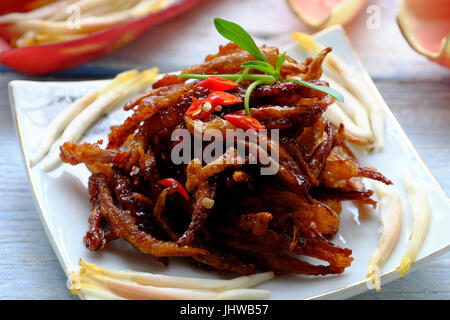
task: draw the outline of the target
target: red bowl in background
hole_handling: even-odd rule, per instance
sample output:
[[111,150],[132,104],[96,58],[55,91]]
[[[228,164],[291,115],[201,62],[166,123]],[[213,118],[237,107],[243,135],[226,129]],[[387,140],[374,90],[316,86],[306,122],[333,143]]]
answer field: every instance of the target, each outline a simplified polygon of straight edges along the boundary
[[[142,35],[145,31],[162,22],[185,12],[201,2],[203,0],[181,0],[175,4],[155,13],[146,16],[139,19],[97,32],[83,38],[65,42],[20,48],[14,48],[9,45],[11,36],[6,25],[0,26],[0,64],[7,66],[19,72],[30,75],[40,75],[72,68],[100,57],[129,43]],[[36,7],[36,3],[45,3],[45,0],[30,1],[24,0],[2,0],[0,3],[0,14],[4,14],[10,12],[22,12],[31,10]]]

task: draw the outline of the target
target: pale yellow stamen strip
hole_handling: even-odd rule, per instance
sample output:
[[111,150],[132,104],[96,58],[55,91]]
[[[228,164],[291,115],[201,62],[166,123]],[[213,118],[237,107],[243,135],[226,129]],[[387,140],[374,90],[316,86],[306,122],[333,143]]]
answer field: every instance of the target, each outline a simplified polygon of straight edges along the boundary
[[406,254],[402,259],[400,264],[397,268],[400,272],[400,277],[403,277],[410,269],[420,251],[426,236],[428,230],[430,217],[430,203],[426,192],[423,186],[418,183],[409,170],[408,170],[404,177],[404,182],[408,194],[411,210],[413,214],[413,230],[410,245]]
[[394,190],[392,186],[387,186],[380,182],[376,181],[374,184],[374,188],[380,199],[378,203],[379,213],[381,219],[383,230],[377,247],[373,253],[369,263],[366,278],[371,281],[377,291],[381,291],[380,276],[381,270],[391,253],[397,242],[401,230],[402,220],[402,206],[400,198]]

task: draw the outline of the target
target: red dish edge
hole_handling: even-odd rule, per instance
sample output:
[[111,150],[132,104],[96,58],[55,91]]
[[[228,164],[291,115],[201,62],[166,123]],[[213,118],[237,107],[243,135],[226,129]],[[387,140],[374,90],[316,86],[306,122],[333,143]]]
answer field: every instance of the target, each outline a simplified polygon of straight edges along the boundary
[[75,67],[98,58],[127,44],[136,39],[149,29],[162,22],[178,15],[192,8],[204,0],[183,0],[178,3],[158,12],[151,14],[140,19],[98,32],[84,38],[60,43],[45,45],[20,48],[12,48],[6,43],[5,39],[0,38],[0,49],[8,48],[0,53],[0,63],[22,73],[30,75],[38,75],[50,73]]
[[12,12],[25,12],[33,10],[44,5],[56,1],[54,0],[2,0],[0,4],[0,15],[3,15]]

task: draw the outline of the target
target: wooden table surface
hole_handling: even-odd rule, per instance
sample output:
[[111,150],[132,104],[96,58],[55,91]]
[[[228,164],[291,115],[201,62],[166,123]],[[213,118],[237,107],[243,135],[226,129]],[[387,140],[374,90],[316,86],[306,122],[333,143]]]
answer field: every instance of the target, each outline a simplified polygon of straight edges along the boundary
[[[281,0],[207,0],[196,9],[181,17],[173,19],[155,28],[130,45],[103,58],[76,69],[45,77],[25,77],[0,66],[0,204],[0,299],[76,299],[66,288],[66,279],[41,225],[32,197],[24,169],[18,141],[12,121],[7,92],[7,82],[16,79],[52,80],[85,79],[110,77],[118,71],[134,67],[145,68],[156,65],[163,71],[174,71],[197,62],[208,53],[216,52],[218,44],[224,42],[213,29],[212,18],[219,17],[236,21],[249,31],[262,43],[275,44],[287,39],[292,31],[310,31],[300,23]],[[450,148],[450,74],[449,70],[434,64],[411,50],[401,35],[395,22],[398,1],[380,0],[369,2],[380,9],[380,29],[372,30],[367,28],[368,13],[364,12],[345,28],[348,33],[358,55],[374,80],[382,95],[416,148],[448,195],[450,188],[450,172],[449,168]],[[354,297],[354,299],[450,299],[450,254],[445,254],[421,269],[383,287],[380,293],[370,292]]]

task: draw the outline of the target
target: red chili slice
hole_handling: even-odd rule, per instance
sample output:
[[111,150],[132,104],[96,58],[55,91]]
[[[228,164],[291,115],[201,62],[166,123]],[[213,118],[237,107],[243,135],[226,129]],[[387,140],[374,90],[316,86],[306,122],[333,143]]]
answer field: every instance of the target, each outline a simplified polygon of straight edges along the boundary
[[229,93],[224,92],[220,91],[215,91],[211,93],[210,93],[207,99],[213,102],[214,102],[215,106],[220,105],[218,104],[226,105],[230,105],[244,102],[239,98]]
[[169,187],[175,184],[176,186],[176,192],[178,193],[189,202],[190,198],[187,192],[183,186],[183,185],[173,178],[167,178],[159,181],[158,182],[158,183],[166,187]]
[[203,87],[209,89],[213,91],[226,91],[234,88],[238,86],[238,84],[230,80],[222,78],[215,76],[211,76],[202,81],[197,84],[198,86]]
[[198,119],[203,119],[210,115],[213,112],[217,105],[229,105],[243,102],[241,99],[231,94],[225,92],[219,91],[214,91],[208,95],[208,97],[202,100],[197,100],[193,97],[193,102],[186,112],[190,118],[195,120]]
[[260,123],[257,119],[248,116],[236,115],[226,115],[224,118],[234,126],[238,128],[241,128],[246,130],[250,129],[255,130],[260,130],[265,129],[265,126]]
[[[201,119],[205,118],[211,114],[214,110],[214,107],[211,102],[209,102],[207,98],[202,100],[196,100],[194,97],[191,105],[187,110],[186,112],[190,118],[195,120],[197,119]],[[205,103],[208,102],[211,104],[211,107],[208,111],[208,108],[205,108]]]

